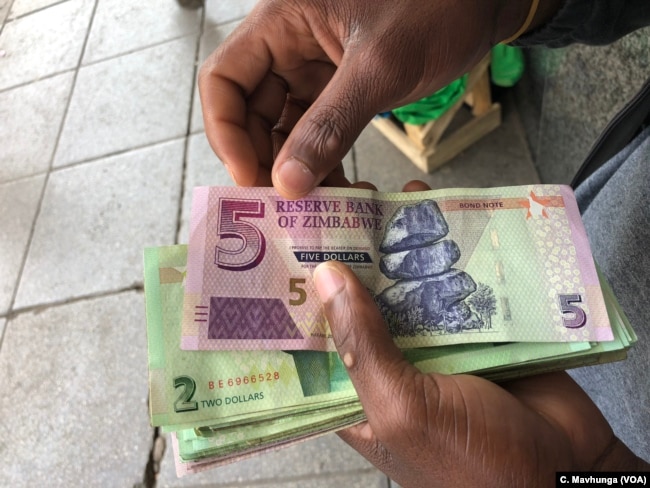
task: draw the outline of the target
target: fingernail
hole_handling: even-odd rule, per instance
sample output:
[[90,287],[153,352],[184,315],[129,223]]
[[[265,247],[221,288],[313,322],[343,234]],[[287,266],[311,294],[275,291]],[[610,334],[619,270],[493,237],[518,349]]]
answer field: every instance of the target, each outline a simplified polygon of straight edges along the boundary
[[342,359],[344,363],[347,368],[352,368],[354,365],[354,359],[353,355],[349,352],[348,352],[344,354]]
[[239,186],[236,178],[235,177],[234,173],[230,167],[227,163],[223,163],[231,178],[235,184],[235,185]]
[[345,283],[345,279],[341,273],[328,263],[322,263],[314,270],[314,274],[313,276],[316,288],[322,302],[325,303],[342,289]]
[[310,169],[301,161],[296,158],[292,157],[281,164],[277,173],[277,179],[279,184],[287,193],[294,194],[305,194],[312,190],[316,185],[316,177]]

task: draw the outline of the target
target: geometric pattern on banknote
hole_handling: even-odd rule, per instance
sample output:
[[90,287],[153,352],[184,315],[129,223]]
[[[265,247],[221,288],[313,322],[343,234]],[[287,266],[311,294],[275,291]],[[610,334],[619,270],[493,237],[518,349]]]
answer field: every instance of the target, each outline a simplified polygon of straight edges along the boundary
[[[538,252],[547,258],[543,260],[546,277],[551,286],[549,293],[555,296],[562,294],[577,293],[585,297],[586,291],[582,283],[582,279],[576,256],[577,252],[573,243],[570,226],[562,225],[562,220],[566,220],[566,210],[562,208],[544,208],[542,215],[542,210],[538,210],[538,215],[529,217],[536,223],[535,236],[535,243],[538,248]],[[557,331],[564,333],[570,333],[573,337],[577,334],[588,335],[587,327],[577,331],[562,326],[562,318],[560,314],[550,313]],[[530,200],[535,200],[543,205],[545,201],[543,188],[535,188],[530,195]],[[587,301],[580,304],[587,316],[591,315]],[[551,301],[549,306],[553,312],[556,306],[555,302]],[[559,191],[559,188],[551,187],[551,191]],[[554,213],[557,218],[549,219]]]
[[[387,223],[381,250],[387,253],[382,258],[380,269],[388,278],[399,278],[396,283],[384,290],[376,299],[384,314],[392,334],[402,336],[416,335],[419,327],[432,331],[460,332],[464,329],[480,329],[481,321],[463,301],[477,289],[476,284],[469,274],[451,267],[462,255],[454,240],[442,240],[449,231],[448,223],[434,200],[425,200],[416,204],[400,207]],[[406,236],[422,236],[418,240]]]
[[208,333],[208,339],[302,339],[302,335],[280,299],[225,297],[210,297],[210,311]]

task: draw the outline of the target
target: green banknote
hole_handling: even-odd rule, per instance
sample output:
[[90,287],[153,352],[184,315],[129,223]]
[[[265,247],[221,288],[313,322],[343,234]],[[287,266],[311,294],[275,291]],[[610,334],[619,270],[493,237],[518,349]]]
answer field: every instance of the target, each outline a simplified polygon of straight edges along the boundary
[[288,407],[301,406],[355,397],[355,392],[336,353],[315,354],[309,351],[295,351],[291,353],[279,351],[183,351],[179,347],[183,297],[183,285],[187,255],[186,245],[145,249],[145,277],[151,421],[153,425],[195,426],[208,425],[217,419],[256,412],[264,412]]
[[296,433],[286,439],[263,443],[251,448],[243,449],[241,451],[232,453],[228,455],[216,455],[193,461],[183,461],[181,458],[177,432],[173,432],[171,436],[177,475],[179,477],[212,469],[249,458],[295,445],[348,427],[357,424],[365,418],[364,414],[351,416],[348,420],[334,420],[327,425],[315,429],[307,428],[301,433]]
[[177,432],[179,443],[179,454],[184,461],[195,460],[210,457],[218,456],[222,457],[252,449],[263,448],[275,443],[306,435],[335,427],[339,428],[354,421],[363,421],[365,417],[359,402],[355,401],[345,406],[308,412],[280,418],[260,424],[252,424],[234,429],[223,431],[215,430],[213,435],[207,437],[199,434],[196,429],[188,429]]
[[[336,353],[309,351],[184,351],[179,348],[180,327],[187,248],[182,246],[146,249],[145,254],[145,282],[147,307],[152,424],[166,426],[167,430],[210,425],[243,425],[254,419],[259,421],[339,403],[344,404],[356,395],[342,363]],[[448,374],[489,372],[497,375],[496,379],[525,375],[563,363],[566,367],[612,359],[620,359],[635,337],[607,284],[603,287],[608,312],[615,334],[615,341],[595,343],[508,343],[466,344],[405,350],[406,357],[424,372],[436,372]]]
[[[145,250],[145,288],[149,353],[151,421],[166,431],[176,431],[173,441],[179,475],[197,472],[284,447],[358,423],[364,419],[363,410],[337,353],[313,351],[183,351],[179,346],[187,246],[171,246]],[[509,343],[465,344],[403,350],[407,359],[422,371],[448,374],[471,373],[496,382],[533,374],[624,359],[628,348],[636,341],[636,336],[604,278],[599,275],[614,340],[605,342]]]

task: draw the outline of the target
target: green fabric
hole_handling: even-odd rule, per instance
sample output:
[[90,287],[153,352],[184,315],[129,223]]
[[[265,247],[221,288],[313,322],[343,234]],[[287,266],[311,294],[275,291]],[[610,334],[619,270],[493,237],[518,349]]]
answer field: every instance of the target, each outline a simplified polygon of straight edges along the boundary
[[491,70],[491,79],[493,84],[502,87],[513,87],[521,78],[524,71],[524,58],[522,49],[520,48],[502,44],[498,44],[492,48]]
[[465,91],[468,75],[465,75],[433,94],[408,105],[394,109],[392,112],[397,119],[402,122],[417,125],[425,124],[431,120],[436,120],[461,98]]
[[[417,125],[421,125],[437,119],[456,103],[464,94],[466,87],[468,75],[466,74],[433,94],[410,104],[395,109],[391,112],[400,122]],[[491,56],[491,80],[493,84],[502,87],[512,87],[521,79],[525,66],[522,48],[501,44],[492,47]]]

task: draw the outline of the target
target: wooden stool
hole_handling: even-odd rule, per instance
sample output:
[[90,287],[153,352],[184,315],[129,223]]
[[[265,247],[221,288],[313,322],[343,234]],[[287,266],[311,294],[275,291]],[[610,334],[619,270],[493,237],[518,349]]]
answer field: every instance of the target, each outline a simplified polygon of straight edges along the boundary
[[[489,54],[470,71],[464,96],[459,100],[439,118],[422,125],[415,125],[404,123],[404,130],[390,118],[375,117],[371,123],[419,168],[425,172],[430,173],[453,158],[472,144],[499,126],[501,122],[501,108],[499,103],[492,103],[490,91],[490,81],[488,68],[490,63]],[[449,126],[463,104],[471,106],[472,119],[447,135]]]

